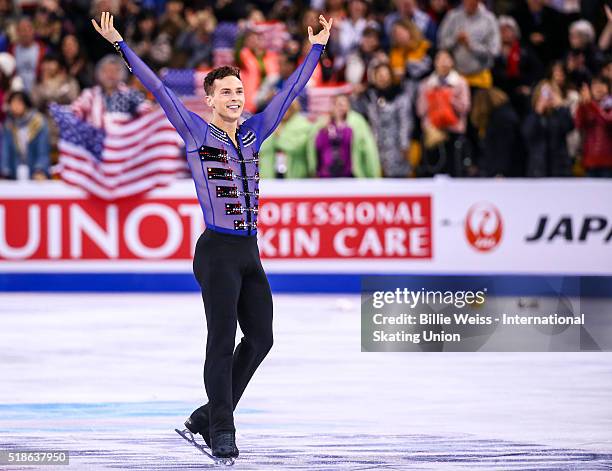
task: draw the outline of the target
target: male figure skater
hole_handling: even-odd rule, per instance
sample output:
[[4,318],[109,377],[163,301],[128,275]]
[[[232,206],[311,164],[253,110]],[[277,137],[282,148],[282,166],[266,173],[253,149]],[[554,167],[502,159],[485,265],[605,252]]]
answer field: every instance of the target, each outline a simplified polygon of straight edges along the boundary
[[[269,284],[261,263],[257,244],[258,180],[258,155],[261,144],[276,128],[290,105],[307,83],[329,38],[333,18],[328,21],[321,15],[319,20],[324,29],[314,36],[311,26],[307,30],[312,47],[307,56],[264,110],[239,124],[245,99],[239,69],[227,66],[214,69],[204,78],[206,100],[213,112],[210,124],[188,110],[179,100],[128,46],[113,25],[113,16],[103,11],[99,26],[94,18],[92,25],[124,58],[130,69],[153,94],[184,141],[189,165],[207,228],[197,240],[193,264],[194,274],[201,287],[208,329],[204,370],[204,381],[209,402],[192,413],[184,424],[193,433],[201,433],[214,456],[222,458],[238,457],[239,451],[236,446],[233,412],[251,377],[272,346],[272,299]],[[234,351],[237,320],[244,335]]]

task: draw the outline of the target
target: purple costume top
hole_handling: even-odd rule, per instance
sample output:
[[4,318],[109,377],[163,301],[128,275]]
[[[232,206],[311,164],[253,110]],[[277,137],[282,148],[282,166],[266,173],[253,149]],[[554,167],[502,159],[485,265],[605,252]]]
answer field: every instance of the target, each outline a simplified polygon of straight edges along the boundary
[[254,115],[238,126],[235,138],[237,148],[227,133],[188,110],[178,98],[130,48],[122,41],[117,44],[121,53],[133,72],[155,97],[164,110],[167,117],[185,142],[187,158],[207,228],[222,232],[245,236],[256,235],[259,190],[258,186],[259,176],[258,170],[259,150],[263,142],[276,128],[292,102],[307,84],[317,64],[325,45],[314,44],[305,59],[286,81],[282,89],[272,99],[263,111]]

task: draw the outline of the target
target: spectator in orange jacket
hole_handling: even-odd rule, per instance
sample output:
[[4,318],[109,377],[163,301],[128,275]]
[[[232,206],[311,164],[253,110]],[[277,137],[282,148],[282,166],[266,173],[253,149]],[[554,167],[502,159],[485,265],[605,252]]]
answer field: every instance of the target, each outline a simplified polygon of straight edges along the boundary
[[435,69],[433,73],[421,81],[417,95],[416,106],[416,111],[421,120],[425,146],[421,167],[419,171],[420,176],[430,176],[436,173],[445,173],[455,176],[461,176],[461,165],[465,142],[465,134],[467,126],[467,119],[471,104],[469,86],[467,82],[454,68],[454,61],[449,51],[439,50],[435,57]]
[[272,77],[278,78],[279,74],[279,59],[277,53],[266,49],[262,35],[255,30],[249,30],[245,33],[243,46],[239,54],[239,63],[241,70],[241,76],[244,88],[245,104],[243,108],[251,113],[255,113],[257,108],[255,99],[259,88],[263,81]]
[[575,118],[576,126],[581,132],[583,136],[583,149],[582,164],[589,177],[612,177],[612,97],[610,93],[610,83],[601,75],[592,80],[590,88],[585,84],[581,90],[582,101],[577,110]]

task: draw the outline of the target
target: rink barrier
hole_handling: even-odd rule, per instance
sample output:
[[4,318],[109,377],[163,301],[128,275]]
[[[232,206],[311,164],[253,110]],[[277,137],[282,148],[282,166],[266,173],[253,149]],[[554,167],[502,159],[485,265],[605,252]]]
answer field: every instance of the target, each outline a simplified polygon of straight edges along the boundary
[[[5,292],[195,292],[200,289],[193,275],[184,273],[0,273],[0,291]],[[443,286],[449,290],[460,290],[477,285],[495,285],[495,293],[502,296],[549,296],[557,285],[567,296],[612,297],[612,276],[512,275],[491,274],[487,275],[458,274],[446,275],[435,275],[423,274],[407,275],[402,272],[402,286],[412,290],[418,290],[432,285]],[[273,293],[340,293],[355,294],[361,292],[362,275],[341,273],[311,274],[290,273],[292,274],[267,274]],[[362,274],[369,277],[380,277],[381,281],[389,274]]]
[[[275,292],[358,293],[361,275],[408,275],[419,282],[419,275],[485,276],[501,280],[501,290],[508,293],[537,293],[533,282],[548,276],[562,277],[588,275],[585,288],[604,297],[611,294],[609,279],[612,275],[612,206],[612,181],[593,179],[358,179],[332,179],[262,180],[262,197],[258,214],[258,242],[262,263]],[[3,182],[0,186],[0,291],[75,291],[186,292],[198,290],[191,266],[196,245],[205,225],[191,180],[182,180],[139,197],[104,202],[60,181],[34,182]]]

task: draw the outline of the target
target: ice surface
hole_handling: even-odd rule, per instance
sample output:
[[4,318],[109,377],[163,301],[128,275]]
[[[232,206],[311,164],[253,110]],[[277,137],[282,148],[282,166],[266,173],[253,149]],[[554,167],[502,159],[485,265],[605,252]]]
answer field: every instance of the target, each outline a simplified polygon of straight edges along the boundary
[[[358,295],[274,295],[274,347],[250,383],[235,413],[239,454],[236,469],[403,469],[444,470],[494,469],[612,469],[612,353],[361,353],[360,348],[360,304]],[[16,293],[0,295],[0,449],[51,449],[70,450],[71,469],[197,469],[210,465],[175,433],[192,410],[206,401],[202,377],[206,326],[201,298],[196,294],[46,294]]]

